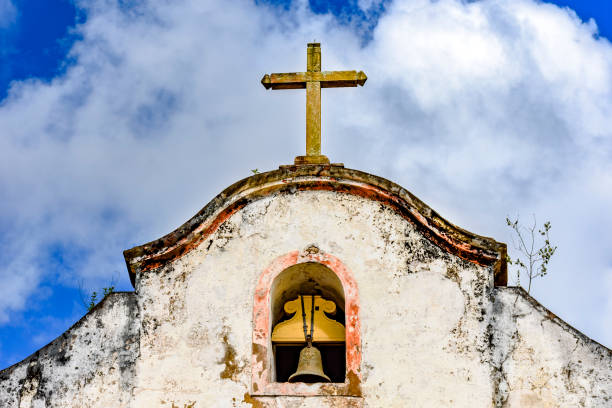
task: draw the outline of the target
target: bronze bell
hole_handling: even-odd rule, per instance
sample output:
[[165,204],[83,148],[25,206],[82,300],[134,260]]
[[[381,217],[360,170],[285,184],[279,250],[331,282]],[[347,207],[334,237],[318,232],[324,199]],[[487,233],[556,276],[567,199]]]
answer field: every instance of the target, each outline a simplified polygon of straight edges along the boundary
[[301,350],[298,365],[296,372],[289,377],[288,382],[302,382],[306,383],[325,382],[331,382],[330,378],[323,372],[321,354],[319,350],[309,344]]

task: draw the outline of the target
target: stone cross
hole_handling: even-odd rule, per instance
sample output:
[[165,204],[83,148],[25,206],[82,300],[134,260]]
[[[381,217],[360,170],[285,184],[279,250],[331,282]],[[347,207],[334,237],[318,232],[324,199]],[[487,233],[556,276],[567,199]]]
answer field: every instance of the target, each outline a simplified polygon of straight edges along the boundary
[[321,71],[321,52],[320,43],[309,43],[307,47],[307,72],[287,73],[277,73],[267,74],[262,78],[261,82],[266,89],[306,89],[306,156],[299,156],[295,158],[295,165],[308,164],[329,164],[329,159],[321,153],[321,88],[350,87],[363,86],[367,79],[366,75],[361,71]]

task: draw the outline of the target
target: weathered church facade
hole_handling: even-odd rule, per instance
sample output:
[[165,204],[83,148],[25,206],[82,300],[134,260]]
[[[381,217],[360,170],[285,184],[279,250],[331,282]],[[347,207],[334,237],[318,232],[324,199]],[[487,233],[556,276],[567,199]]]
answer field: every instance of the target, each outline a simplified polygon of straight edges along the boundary
[[[165,407],[170,408],[247,407],[612,407],[612,352],[563,322],[521,289],[507,286],[506,245],[455,227],[405,189],[385,179],[328,162],[320,153],[320,122],[310,129],[307,154],[291,165],[244,179],[225,189],[190,220],[166,236],[123,253],[135,292],[113,293],[56,340],[23,361],[0,372],[0,406],[26,408],[53,407]],[[302,87],[315,96],[328,78],[330,87],[364,85],[364,74],[341,70],[341,74],[321,72],[315,44],[308,47],[318,65],[304,73],[264,76],[264,86],[279,89]],[[310,109],[316,115],[317,105],[309,99]]]

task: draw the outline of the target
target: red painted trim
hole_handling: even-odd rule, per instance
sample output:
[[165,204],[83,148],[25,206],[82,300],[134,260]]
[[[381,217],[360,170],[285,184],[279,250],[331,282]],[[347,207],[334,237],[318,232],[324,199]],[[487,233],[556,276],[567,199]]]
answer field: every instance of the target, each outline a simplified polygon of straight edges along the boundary
[[[312,253],[293,251],[274,260],[268,268],[261,274],[255,289],[253,312],[253,344],[252,367],[252,395],[340,395],[361,396],[361,391],[360,383],[361,379],[361,331],[359,315],[359,296],[357,283],[349,269],[335,256],[322,252]],[[282,272],[291,266],[308,262],[314,262],[324,265],[336,274],[342,284],[345,298],[346,348],[346,383],[336,384],[275,383],[271,381],[271,343],[270,339],[271,331],[270,323],[271,319],[271,287],[276,277]]]
[[384,179],[354,170],[331,166],[300,166],[290,169],[286,168],[249,177],[227,188],[192,218],[174,231],[155,241],[124,251],[124,255],[133,286],[138,274],[156,269],[182,256],[198,246],[213,233],[226,220],[235,213],[252,202],[272,194],[305,190],[320,190],[351,194],[378,201],[394,210],[414,225],[430,241],[441,248],[468,261],[485,266],[492,266],[495,286],[505,286],[507,282],[506,245],[456,227],[444,219],[414,196],[399,186]]

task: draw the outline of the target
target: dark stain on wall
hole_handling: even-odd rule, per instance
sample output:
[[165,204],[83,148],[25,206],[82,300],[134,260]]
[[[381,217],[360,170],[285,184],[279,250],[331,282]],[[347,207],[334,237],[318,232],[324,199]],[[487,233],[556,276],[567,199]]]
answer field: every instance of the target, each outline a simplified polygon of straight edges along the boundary
[[229,335],[230,331],[228,327],[224,325],[220,338],[222,342],[224,349],[224,354],[222,358],[219,362],[225,365],[224,370],[220,374],[220,379],[230,379],[235,381],[237,376],[242,370],[236,360],[236,351],[234,347],[229,343]]

